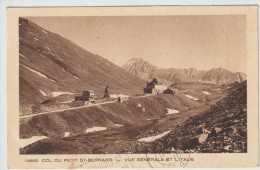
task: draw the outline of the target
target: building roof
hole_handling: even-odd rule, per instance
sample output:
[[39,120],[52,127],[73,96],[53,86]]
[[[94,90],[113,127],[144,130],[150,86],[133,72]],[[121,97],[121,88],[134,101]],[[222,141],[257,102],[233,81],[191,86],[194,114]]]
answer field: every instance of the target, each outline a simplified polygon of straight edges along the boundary
[[94,90],[85,89],[84,91],[94,92]]
[[156,83],[155,82],[152,82],[148,83],[148,85],[156,85]]

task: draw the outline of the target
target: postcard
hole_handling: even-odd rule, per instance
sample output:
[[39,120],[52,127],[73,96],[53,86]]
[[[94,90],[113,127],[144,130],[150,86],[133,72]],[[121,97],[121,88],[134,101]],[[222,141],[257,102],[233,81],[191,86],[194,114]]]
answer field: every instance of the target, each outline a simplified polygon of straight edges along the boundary
[[47,168],[164,168],[185,167],[189,168],[244,167],[258,167],[258,39],[257,16],[258,6],[157,6],[123,7],[77,7],[7,8],[7,68],[8,168],[40,169]]

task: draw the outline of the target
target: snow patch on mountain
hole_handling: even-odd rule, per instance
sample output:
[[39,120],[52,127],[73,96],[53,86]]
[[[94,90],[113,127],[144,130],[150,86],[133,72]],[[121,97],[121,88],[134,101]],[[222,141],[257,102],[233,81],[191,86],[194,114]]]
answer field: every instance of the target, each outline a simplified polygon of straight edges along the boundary
[[19,55],[29,61],[31,61],[29,59],[20,53],[19,54]]
[[153,136],[142,138],[137,140],[140,142],[152,142],[160,138],[161,138],[171,132],[171,130],[170,130],[168,131],[167,131],[161,134]]
[[64,68],[63,67],[63,71],[69,74],[75,78],[78,79],[80,79],[78,76],[74,75],[69,72]]
[[39,89],[39,91],[43,94],[41,95],[46,96],[46,93],[43,91]]
[[78,79],[80,78],[74,75],[73,76],[74,78]]
[[64,137],[69,137],[71,133],[69,132],[65,132],[64,135]]
[[124,125],[119,124],[115,124],[115,126],[122,127]]
[[169,115],[179,113],[179,111],[175,109],[167,109],[167,111],[166,115]]
[[40,76],[45,78],[51,81],[56,82],[55,80],[49,78],[45,75],[33,69],[29,68],[29,67],[24,65],[20,63],[20,65],[24,66],[24,67],[33,72]]
[[53,97],[54,97],[65,94],[72,95],[76,93],[66,92],[52,92]]
[[85,132],[88,133],[99,131],[102,131],[107,130],[107,127],[94,127],[90,128],[87,128]]
[[196,101],[200,99],[198,99],[190,95],[185,94],[187,95],[185,96],[191,99]]
[[202,93],[207,95],[211,95],[212,94],[206,91],[203,91]]

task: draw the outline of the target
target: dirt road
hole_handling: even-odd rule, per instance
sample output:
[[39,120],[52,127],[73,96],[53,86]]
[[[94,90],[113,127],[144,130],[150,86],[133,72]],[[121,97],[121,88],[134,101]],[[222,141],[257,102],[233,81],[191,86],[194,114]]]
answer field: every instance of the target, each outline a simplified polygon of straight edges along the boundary
[[57,110],[46,112],[44,112],[33,114],[21,116],[19,116],[20,119],[33,117],[36,116],[47,114],[55,113],[69,110],[81,109],[82,108],[90,107],[102,105],[117,102],[115,101],[108,101],[106,102],[100,103],[88,105],[81,106],[77,107],[73,107],[64,109]]
[[[106,104],[113,103],[117,102],[117,100],[113,100],[115,101],[110,101],[99,103],[87,105],[75,107],[72,107],[64,109],[55,110],[53,111],[43,112],[32,114],[25,115],[21,116],[19,116],[20,119],[33,117],[36,116],[47,114],[55,113],[69,110],[74,110],[83,108],[97,106]],[[136,96],[133,98],[141,98],[150,96],[152,95],[144,95],[140,96]],[[123,99],[123,101],[125,100],[127,99]]]

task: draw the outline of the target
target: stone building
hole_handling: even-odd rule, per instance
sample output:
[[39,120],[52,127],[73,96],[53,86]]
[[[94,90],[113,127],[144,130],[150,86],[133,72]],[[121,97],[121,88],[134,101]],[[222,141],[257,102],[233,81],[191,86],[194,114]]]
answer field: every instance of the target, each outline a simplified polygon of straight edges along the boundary
[[152,78],[154,79],[150,82],[148,83],[147,81],[147,85],[145,89],[144,87],[144,93],[159,94],[163,93],[167,88],[167,86],[158,82],[156,78]]
[[77,96],[75,97],[75,101],[87,101],[94,102],[97,97],[94,91],[92,90],[85,90],[82,92],[82,96]]

